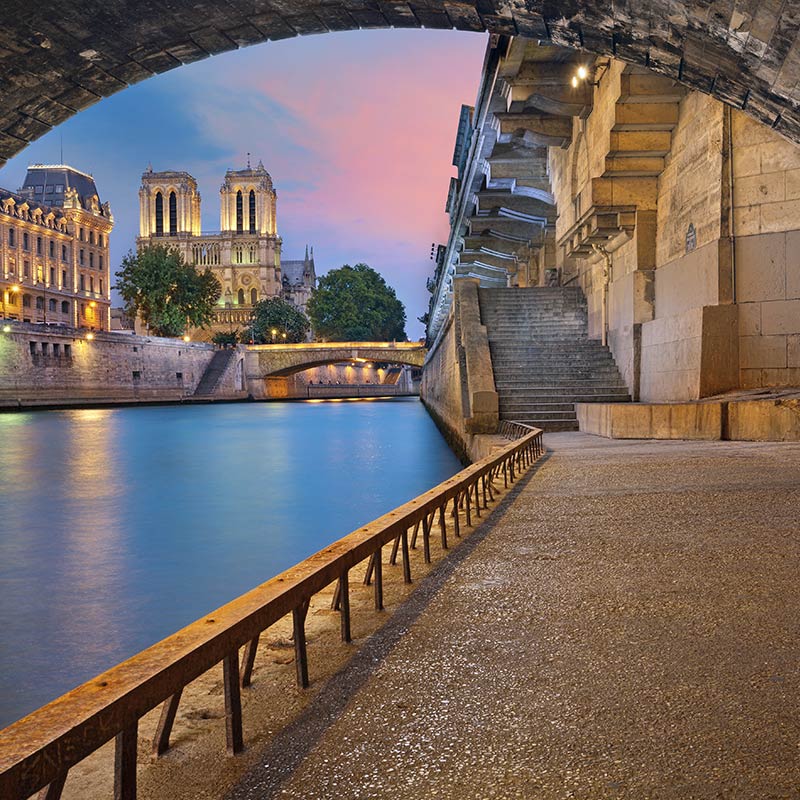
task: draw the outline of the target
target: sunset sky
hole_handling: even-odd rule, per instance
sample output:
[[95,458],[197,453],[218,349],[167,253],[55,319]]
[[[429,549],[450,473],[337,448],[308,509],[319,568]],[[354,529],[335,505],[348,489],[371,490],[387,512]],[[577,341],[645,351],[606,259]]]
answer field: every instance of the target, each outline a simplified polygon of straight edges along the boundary
[[444,210],[460,105],[474,103],[486,40],[485,35],[445,31],[352,31],[286,40],[220,55],[146,81],[90,107],[26,149],[0,171],[0,187],[17,190],[30,162],[58,163],[62,136],[65,162],[95,175],[102,201],[110,201],[116,222],[111,242],[112,269],[116,268],[138,233],[138,191],[141,175],[150,162],[155,170],[186,170],[197,178],[203,200],[203,230],[219,229],[219,186],[227,168],[244,168],[248,150],[255,165],[260,158],[272,176],[278,193],[278,226],[285,259],[301,258],[306,244],[314,246],[318,274],[346,263],[366,262],[382,273],[406,305],[409,338],[418,338],[424,330],[415,319],[427,309],[426,277],[431,273],[430,244],[447,240],[447,220]]

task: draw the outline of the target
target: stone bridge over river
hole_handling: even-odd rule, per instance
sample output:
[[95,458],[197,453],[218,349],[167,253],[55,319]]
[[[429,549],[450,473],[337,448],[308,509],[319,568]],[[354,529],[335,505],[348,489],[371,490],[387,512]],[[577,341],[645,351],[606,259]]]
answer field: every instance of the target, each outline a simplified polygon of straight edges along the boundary
[[296,373],[322,365],[340,363],[384,363],[396,365],[406,365],[422,368],[428,350],[417,342],[337,342],[333,343],[316,343],[253,345],[247,347],[245,367],[248,387],[253,397],[285,397],[286,378]]

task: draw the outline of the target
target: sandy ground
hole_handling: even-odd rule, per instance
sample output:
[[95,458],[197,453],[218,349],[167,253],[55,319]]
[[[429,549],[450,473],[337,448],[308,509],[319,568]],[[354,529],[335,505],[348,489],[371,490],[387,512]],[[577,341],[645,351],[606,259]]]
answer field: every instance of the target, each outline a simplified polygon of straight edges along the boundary
[[[139,721],[138,796],[141,800],[190,800],[223,797],[258,762],[261,754],[277,741],[312,705],[334,675],[344,668],[362,645],[392,617],[437,564],[451,559],[489,517],[506,495],[500,479],[499,494],[479,521],[472,512],[473,527],[467,527],[463,512],[460,518],[462,538],[457,540],[448,524],[449,551],[441,550],[438,523],[434,524],[431,536],[432,565],[424,564],[420,534],[417,548],[411,552],[412,585],[403,584],[400,557],[395,567],[388,564],[391,547],[384,547],[384,612],[374,611],[373,588],[362,585],[367,562],[350,572],[352,644],[341,643],[339,613],[330,609],[334,585],[313,598],[306,622],[311,688],[302,690],[296,687],[291,615],[262,633],[250,687],[242,690],[245,751],[234,758],[226,755],[222,664],[199,678],[184,690],[171,737],[171,750],[156,760],[152,755],[152,740],[161,710],[157,708]],[[69,775],[62,797],[66,800],[106,800],[113,796],[114,745],[112,741],[75,767]]]

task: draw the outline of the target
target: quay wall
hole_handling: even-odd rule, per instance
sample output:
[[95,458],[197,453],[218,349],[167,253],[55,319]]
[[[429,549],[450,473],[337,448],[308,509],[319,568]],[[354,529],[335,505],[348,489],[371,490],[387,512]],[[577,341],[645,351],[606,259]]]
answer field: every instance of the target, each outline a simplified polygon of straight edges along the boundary
[[[86,330],[15,323],[5,325],[0,332],[0,409],[115,403],[181,402],[190,399],[216,351],[210,344],[109,332],[94,332],[94,338],[88,341]],[[247,392],[236,388],[236,358],[230,364],[211,399],[245,399]]]
[[499,423],[499,406],[485,326],[481,324],[478,300],[478,279],[459,279],[454,282],[454,298],[448,318],[431,348],[426,359],[420,391],[421,399],[455,453],[465,462],[477,460],[487,454],[486,441],[487,435],[496,434]]

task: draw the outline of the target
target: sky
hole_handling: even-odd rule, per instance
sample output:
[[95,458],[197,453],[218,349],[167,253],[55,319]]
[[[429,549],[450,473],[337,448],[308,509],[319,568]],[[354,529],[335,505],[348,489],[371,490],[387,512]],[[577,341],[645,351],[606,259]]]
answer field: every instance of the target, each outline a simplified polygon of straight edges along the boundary
[[415,319],[427,310],[429,296],[425,284],[435,265],[430,259],[430,243],[445,243],[449,224],[444,211],[460,105],[474,105],[487,35],[429,30],[372,30],[319,35],[268,43],[216,56],[144,81],[90,107],[29,146],[0,170],[0,186],[14,191],[21,186],[28,163],[59,163],[62,143],[65,162],[94,175],[102,201],[110,202],[116,223],[111,239],[111,268],[116,269],[138,234],[138,192],[141,175],[150,163],[154,170],[186,170],[197,179],[202,197],[202,229],[219,230],[219,187],[228,168],[244,168],[249,151],[254,166],[261,159],[272,177],[278,194],[278,227],[285,259],[302,258],[306,244],[313,246],[318,275],[347,263],[366,262],[384,276],[406,306],[409,339],[423,336],[423,326]]

